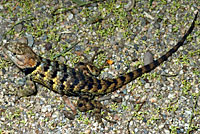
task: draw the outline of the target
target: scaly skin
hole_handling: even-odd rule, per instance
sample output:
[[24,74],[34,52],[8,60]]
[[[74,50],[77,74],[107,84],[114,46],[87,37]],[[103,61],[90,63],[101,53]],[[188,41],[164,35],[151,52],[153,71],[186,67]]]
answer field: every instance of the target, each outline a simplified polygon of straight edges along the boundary
[[3,46],[3,50],[5,54],[9,57],[11,61],[21,69],[26,75],[30,76],[31,80],[41,84],[53,91],[62,95],[71,96],[75,96],[79,97],[78,106],[79,111],[86,111],[92,109],[101,109],[102,107],[99,102],[95,101],[94,98],[96,96],[102,96],[115,91],[130,82],[144,74],[150,72],[161,64],[168,59],[171,55],[177,51],[179,47],[183,45],[187,37],[192,31],[194,28],[198,13],[196,13],[195,17],[189,29],[179,42],[171,49],[167,53],[151,63],[119,77],[112,79],[104,80],[106,79],[99,79],[95,77],[90,75],[86,75],[82,69],[76,68],[71,68],[64,64],[57,61],[53,61],[37,56],[27,44],[17,42],[13,43],[8,43]]

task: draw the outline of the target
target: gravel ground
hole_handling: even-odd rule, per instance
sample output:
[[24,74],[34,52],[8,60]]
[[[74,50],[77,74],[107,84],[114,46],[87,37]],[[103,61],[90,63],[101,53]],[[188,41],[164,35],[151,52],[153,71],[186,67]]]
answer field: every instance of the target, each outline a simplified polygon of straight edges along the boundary
[[[64,0],[46,1],[34,0],[21,2],[4,0],[0,2],[0,37],[1,45],[7,41],[16,39],[24,36],[28,38],[28,43],[38,55],[53,59],[56,55],[60,55],[56,59],[73,67],[76,62],[84,60],[83,54],[90,59],[95,52],[101,50],[105,51],[95,61],[98,67],[107,59],[114,61],[114,64],[107,66],[101,74],[100,78],[113,78],[126,72],[142,66],[145,53],[150,52],[154,54],[155,60],[177,43],[184,33],[189,27],[193,19],[195,10],[200,9],[200,0],[194,0],[189,1],[183,0],[176,1],[168,0],[154,1],[151,6],[147,0],[136,1],[135,5],[129,1],[110,1],[94,3],[86,6],[78,7],[66,12],[62,12],[61,9],[57,10],[53,16],[52,12],[56,9],[63,7],[68,8],[77,4]],[[101,101],[113,112],[107,117],[118,122],[113,124],[104,120],[105,129],[88,113],[80,113],[79,111],[74,120],[69,120],[66,116],[65,111],[70,111],[69,104],[66,104],[61,96],[52,92],[41,85],[37,85],[38,93],[34,96],[26,97],[16,101],[16,95],[5,95],[8,91],[13,92],[19,90],[25,83],[24,74],[4,57],[0,48],[0,133],[49,133],[84,134],[103,133],[110,134],[117,133],[153,134],[157,133],[164,134],[168,134],[172,133],[181,134],[187,133],[194,134],[200,133],[200,61],[200,28],[197,24],[194,30],[187,40],[186,44],[182,47],[166,62],[149,74],[146,74],[112,94],[112,98],[118,99],[117,103],[110,100]],[[67,49],[71,47],[75,42],[80,42],[69,51],[62,53]],[[74,103],[78,100],[71,96],[69,99]],[[200,23],[199,16],[197,23]]]

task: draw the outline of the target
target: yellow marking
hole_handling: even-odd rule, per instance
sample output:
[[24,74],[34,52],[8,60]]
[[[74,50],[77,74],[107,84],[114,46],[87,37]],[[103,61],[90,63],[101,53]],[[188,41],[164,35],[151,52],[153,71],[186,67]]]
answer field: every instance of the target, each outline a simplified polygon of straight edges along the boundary
[[40,67],[39,65],[36,69],[37,71],[41,71],[42,69],[41,65]]
[[49,78],[51,74],[50,70],[48,70],[48,71],[44,73],[45,77]]
[[53,84],[53,88],[54,90],[57,89],[57,84]]
[[80,83],[79,84],[75,86],[73,90],[75,91],[79,91],[80,90],[80,86],[84,85],[82,84],[84,83],[80,81]]
[[99,93],[105,93],[103,92],[107,89],[103,88],[97,91]]
[[[89,90],[90,93],[94,93],[98,90],[98,92],[101,91],[96,88],[98,87],[94,86],[93,85],[92,89]],[[101,88],[101,90],[102,90],[102,89]]]
[[67,85],[65,80],[63,83],[64,86]]
[[103,86],[102,84],[102,88],[106,89],[107,87],[108,86],[104,84]]
[[48,80],[48,77],[45,77],[43,78],[45,82],[46,81]]
[[101,82],[100,81],[101,85],[105,85],[107,83],[103,80],[100,80]]
[[56,76],[53,80],[53,82],[56,82],[58,80]]
[[63,83],[64,86],[67,86],[67,84],[65,80]]
[[80,91],[82,92],[87,92],[88,91],[88,87],[86,86],[85,88]]
[[[112,92],[114,88],[115,84],[114,82],[113,85],[112,83],[106,91],[108,93]],[[115,88],[117,88],[116,86]]]
[[39,80],[40,78],[40,74],[37,74],[36,76]]
[[103,84],[105,85],[102,85],[102,89],[107,89],[107,85]]
[[[97,85],[93,85],[92,89],[88,92],[92,92],[90,93],[94,92],[93,93],[95,92],[102,93],[107,89],[107,85],[105,81],[104,80],[100,80],[100,83],[102,87],[100,88],[102,89],[97,89]],[[95,82],[96,82],[96,81],[95,80]]]
[[49,74],[49,69],[46,73],[45,71],[45,76],[48,76]]
[[37,74],[35,73],[41,72],[41,66],[39,66],[31,73],[33,74]]
[[78,91],[79,90],[78,86],[75,86],[73,90],[74,91]]
[[56,76],[53,80],[53,82],[57,85],[59,80]]
[[37,70],[35,70],[31,73],[34,74],[38,73],[37,72]]
[[63,89],[67,89],[68,87],[67,83],[66,82],[65,80],[63,83],[63,84],[65,88]]

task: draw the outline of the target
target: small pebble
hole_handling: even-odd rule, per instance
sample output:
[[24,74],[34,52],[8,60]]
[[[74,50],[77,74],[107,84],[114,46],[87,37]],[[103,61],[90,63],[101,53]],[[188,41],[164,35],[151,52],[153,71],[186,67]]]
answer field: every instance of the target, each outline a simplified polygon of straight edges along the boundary
[[21,31],[23,27],[23,25],[21,24],[19,24],[14,27],[14,28],[17,33],[21,32]]
[[144,87],[147,89],[148,88],[150,88],[150,83],[146,83]]
[[149,51],[147,51],[144,55],[144,65],[151,64],[149,63],[153,62],[154,58],[153,59],[153,54]]
[[2,4],[1,6],[0,4],[0,10],[3,10],[4,9]]
[[71,13],[69,13],[68,18],[69,20],[73,19],[73,14]]
[[34,41],[34,39],[32,35],[30,34],[26,34],[26,35],[28,42],[28,46],[33,47]]
[[56,118],[59,117],[60,112],[59,111],[55,111],[52,115],[52,118]]
[[170,134],[170,131],[166,129],[163,130],[165,134]]
[[153,97],[154,98],[150,98],[150,102],[155,103],[157,102],[157,98]]

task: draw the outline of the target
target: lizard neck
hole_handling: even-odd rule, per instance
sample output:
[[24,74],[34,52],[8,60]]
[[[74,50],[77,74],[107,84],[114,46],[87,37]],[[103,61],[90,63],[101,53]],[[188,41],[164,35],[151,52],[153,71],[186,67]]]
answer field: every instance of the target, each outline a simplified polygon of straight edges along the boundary
[[37,63],[34,67],[22,69],[22,70],[26,75],[31,74],[35,69],[36,71],[36,69],[41,63],[42,62],[37,62]]
[[21,69],[26,75],[30,74],[35,70],[36,70],[37,67],[41,65],[41,60],[42,58],[38,56],[36,62],[38,62],[34,65],[36,66],[31,67],[27,67],[23,69]]

